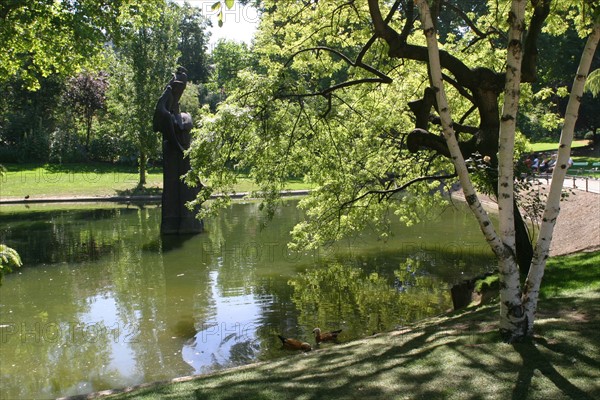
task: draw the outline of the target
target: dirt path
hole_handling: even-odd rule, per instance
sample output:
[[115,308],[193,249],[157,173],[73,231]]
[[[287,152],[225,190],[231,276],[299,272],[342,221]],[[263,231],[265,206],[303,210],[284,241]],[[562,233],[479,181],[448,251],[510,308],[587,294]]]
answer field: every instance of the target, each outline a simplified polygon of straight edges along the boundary
[[[564,255],[584,251],[591,251],[600,250],[600,194],[593,193],[580,190],[573,190],[569,197],[565,200],[561,201],[561,210],[553,234],[553,238],[550,250],[550,256]],[[492,199],[486,196],[480,196],[480,200],[484,206],[488,211],[497,211],[497,203]],[[452,194],[453,197],[465,200],[461,190]]]
[[551,256],[568,254],[583,251],[591,251],[600,249],[600,195],[576,190],[567,199],[561,202],[561,210],[555,228],[550,251]]

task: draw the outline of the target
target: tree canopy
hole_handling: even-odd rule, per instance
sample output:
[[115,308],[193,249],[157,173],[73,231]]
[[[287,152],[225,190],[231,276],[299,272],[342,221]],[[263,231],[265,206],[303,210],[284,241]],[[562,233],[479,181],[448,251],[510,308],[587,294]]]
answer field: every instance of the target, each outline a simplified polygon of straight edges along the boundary
[[98,62],[98,57],[104,45],[110,42],[117,43],[121,38],[121,32],[124,27],[139,25],[157,13],[163,0],[152,0],[148,1],[128,0],[107,1],[85,0],[75,2],[67,0],[54,1],[36,0],[19,1],[9,0],[0,3],[0,42],[5,50],[0,55],[0,83],[14,76],[18,76],[27,84],[28,88],[34,90],[39,88],[39,79],[53,74],[70,75],[79,71],[84,67]]
[[[259,68],[238,73],[239,85],[213,117],[205,119],[190,154],[195,174],[206,185],[198,201],[204,201],[214,191],[229,192],[240,172],[248,172],[259,183],[268,211],[272,211],[286,178],[299,175],[317,186],[301,204],[308,217],[294,229],[294,246],[311,247],[374,226],[385,239],[391,218],[399,218],[410,224],[421,217],[431,201],[440,201],[442,188],[456,182],[458,175],[470,205],[479,204],[466,188],[472,177],[480,190],[510,201],[511,216],[504,215],[506,232],[516,229],[516,254],[522,268],[528,268],[534,256],[512,190],[512,166],[523,147],[514,123],[521,89],[529,92],[538,75],[541,35],[560,35],[571,26],[583,37],[588,35],[599,10],[592,2],[565,3],[548,0],[532,1],[522,12],[522,21],[515,25],[515,13],[510,6],[522,2],[492,1],[482,4],[435,1],[428,5],[420,1],[421,12],[413,1],[371,2],[338,1],[324,2],[263,1],[263,15],[254,48]],[[511,263],[489,221],[482,219],[482,227],[499,258]],[[438,67],[447,95],[440,99],[442,88],[433,82]],[[209,214],[228,201],[227,196],[211,204],[204,213]],[[516,98],[506,114],[501,109],[509,94]],[[461,159],[466,159],[469,176],[461,176]],[[432,28],[425,26],[424,10],[431,14]],[[509,134],[504,140],[509,147],[500,147],[502,128]],[[520,292],[518,273],[513,285],[514,293]],[[437,39],[427,41],[432,31],[440,33]],[[449,145],[454,137],[459,154]],[[431,62],[439,53],[439,67]],[[516,269],[512,267],[506,274],[514,277]]]

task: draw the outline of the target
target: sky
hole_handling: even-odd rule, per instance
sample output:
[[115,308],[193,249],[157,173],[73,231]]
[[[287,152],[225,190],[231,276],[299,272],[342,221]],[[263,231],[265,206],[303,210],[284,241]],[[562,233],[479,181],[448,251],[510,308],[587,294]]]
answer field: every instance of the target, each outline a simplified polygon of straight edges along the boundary
[[[212,11],[211,6],[218,0],[186,0],[191,6],[198,7],[202,10],[202,14],[210,19],[212,23],[211,33],[211,37],[209,45],[209,53],[219,39],[223,38],[233,40],[250,44],[258,23],[259,19],[257,10],[250,6],[243,6],[235,2],[233,9],[223,9],[223,26],[219,28],[217,20],[217,11]],[[180,4],[184,1],[178,1]]]

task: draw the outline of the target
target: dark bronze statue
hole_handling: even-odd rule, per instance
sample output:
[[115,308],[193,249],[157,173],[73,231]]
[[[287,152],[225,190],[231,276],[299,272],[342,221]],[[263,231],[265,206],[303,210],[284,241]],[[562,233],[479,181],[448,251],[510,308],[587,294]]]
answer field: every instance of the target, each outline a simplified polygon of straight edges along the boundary
[[195,217],[195,211],[187,208],[185,204],[195,198],[201,186],[191,187],[182,181],[181,177],[190,170],[190,161],[183,153],[189,148],[191,137],[190,132],[193,126],[191,115],[187,113],[181,113],[179,107],[179,101],[187,83],[186,69],[179,66],[157,103],[153,119],[153,130],[163,134],[163,184],[161,234],[186,234],[202,232],[203,223]]

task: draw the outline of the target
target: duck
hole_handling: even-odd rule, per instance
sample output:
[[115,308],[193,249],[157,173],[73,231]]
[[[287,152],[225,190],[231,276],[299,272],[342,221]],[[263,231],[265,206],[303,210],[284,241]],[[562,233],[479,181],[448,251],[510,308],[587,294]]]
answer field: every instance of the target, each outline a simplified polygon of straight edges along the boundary
[[306,352],[312,350],[312,348],[310,344],[296,339],[291,338],[287,338],[283,336],[279,335],[277,335],[282,342],[284,348],[291,350],[301,350]]
[[342,331],[341,329],[324,333],[321,333],[321,329],[317,327],[313,331],[315,338],[316,343],[318,344],[321,342],[333,341],[337,341],[337,337]]

